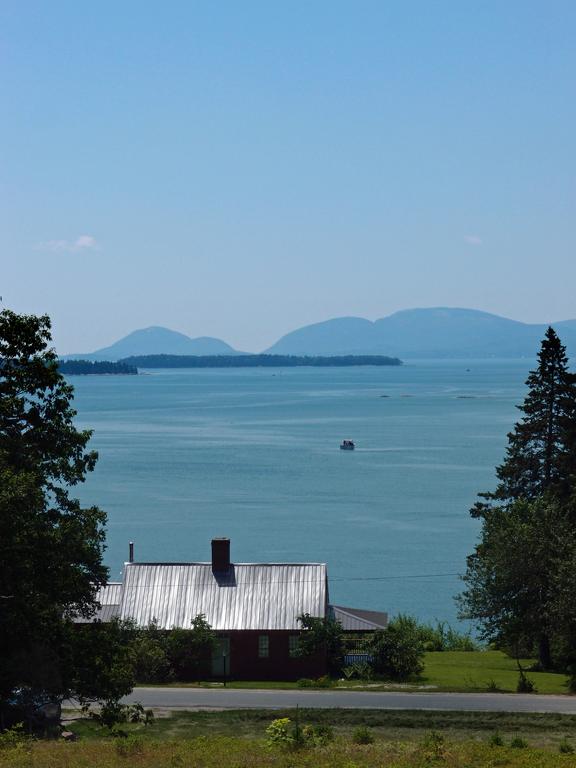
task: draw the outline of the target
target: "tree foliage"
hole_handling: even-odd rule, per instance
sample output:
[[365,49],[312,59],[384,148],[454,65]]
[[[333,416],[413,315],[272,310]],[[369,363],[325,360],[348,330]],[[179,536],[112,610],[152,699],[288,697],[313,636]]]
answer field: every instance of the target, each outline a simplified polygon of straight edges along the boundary
[[532,501],[518,501],[506,507],[495,507],[485,514],[481,541],[469,559],[464,581],[467,587],[461,598],[464,615],[476,620],[483,638],[491,641],[503,639],[510,648],[525,649],[539,645],[540,641],[568,628],[567,606],[561,606],[565,563],[576,563],[576,535],[568,513],[556,503],[542,499]]
[[188,681],[200,679],[202,672],[206,673],[211,654],[216,642],[216,635],[202,613],[193,619],[191,629],[175,628],[166,634],[165,645],[173,676],[176,680]]
[[106,514],[96,507],[84,509],[70,491],[94,468],[98,454],[87,449],[90,433],[74,427],[73,391],[59,372],[56,355],[48,346],[50,339],[50,318],[20,315],[7,310],[0,313],[0,701],[16,686],[42,687],[62,694],[66,676],[62,668],[69,618],[74,614],[89,615],[94,610],[97,587],[106,581],[107,571],[102,562]]
[[319,618],[306,613],[298,616],[298,620],[303,630],[299,637],[298,645],[295,652],[296,656],[326,655],[329,670],[331,674],[339,674],[342,667],[344,652],[344,636],[341,624],[331,617]]
[[133,622],[114,619],[108,622],[98,622],[83,624],[67,625],[68,630],[63,648],[63,676],[65,690],[72,692],[77,699],[84,703],[104,701],[108,702],[117,701],[132,691],[136,681],[134,643],[136,635],[136,629]]
[[[496,470],[499,482],[495,492],[482,494],[487,500],[497,503],[510,503],[519,499],[533,500],[548,492],[558,499],[566,499],[572,494],[575,479],[576,399],[576,376],[568,370],[568,361],[564,346],[551,326],[547,331],[538,355],[538,367],[530,373],[526,382],[528,392],[522,405],[517,407],[524,415],[509,434],[505,460]],[[473,509],[473,515],[481,516],[487,505],[481,504]]]
[[391,621],[386,629],[374,633],[368,649],[372,657],[372,665],[376,674],[391,680],[403,681],[419,675],[423,669],[423,662],[425,650],[418,624],[410,617],[400,615],[395,619]]
[[202,679],[210,674],[211,653],[216,643],[216,635],[203,615],[199,614],[192,620],[191,629],[175,628],[168,630],[160,630],[154,621],[148,627],[136,629],[133,646],[135,670],[135,675],[138,682],[157,683],[172,681],[188,682]]
[[556,659],[570,657],[574,622],[572,617],[576,562],[576,539],[574,530],[576,489],[576,376],[569,371],[565,349],[553,329],[548,328],[538,356],[538,366],[527,379],[528,393],[520,409],[524,415],[509,435],[505,461],[496,469],[498,484],[494,492],[481,494],[484,500],[473,507],[471,514],[482,519],[482,531],[478,545],[468,559],[464,581],[467,587],[459,598],[462,617],[472,619],[477,623],[484,638],[524,652],[536,652],[543,667],[551,667]]

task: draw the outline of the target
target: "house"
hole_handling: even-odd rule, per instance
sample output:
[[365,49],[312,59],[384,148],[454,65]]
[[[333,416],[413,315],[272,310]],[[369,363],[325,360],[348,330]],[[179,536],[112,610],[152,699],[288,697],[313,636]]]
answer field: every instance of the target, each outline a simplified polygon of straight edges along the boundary
[[121,584],[109,584],[100,591],[98,598],[101,605],[99,616],[104,622],[113,616],[134,620],[138,626],[147,626],[154,621],[159,629],[190,628],[195,617],[202,614],[217,634],[218,640],[211,659],[212,677],[259,680],[290,679],[320,676],[327,673],[327,661],[324,654],[298,658],[295,653],[301,628],[297,617],[306,614],[319,618],[334,616],[350,631],[359,632],[381,628],[387,615],[329,606],[327,570],[325,563],[232,563],[230,555],[230,539],[212,539],[211,562],[177,563],[142,563],[134,561],[132,544]]

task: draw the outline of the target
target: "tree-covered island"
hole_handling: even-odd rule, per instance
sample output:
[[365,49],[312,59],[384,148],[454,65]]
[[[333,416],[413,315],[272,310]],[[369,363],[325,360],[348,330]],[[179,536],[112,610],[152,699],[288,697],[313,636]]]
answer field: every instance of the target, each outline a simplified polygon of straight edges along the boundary
[[361,366],[402,366],[402,361],[398,358],[376,355],[316,356],[300,356],[263,354],[245,355],[216,355],[208,356],[159,354],[155,355],[131,356],[118,362],[139,368],[229,368],[252,367],[338,367]]
[[58,370],[64,375],[92,375],[96,374],[103,375],[138,375],[137,367],[123,362],[100,361],[80,360],[60,360],[58,363]]

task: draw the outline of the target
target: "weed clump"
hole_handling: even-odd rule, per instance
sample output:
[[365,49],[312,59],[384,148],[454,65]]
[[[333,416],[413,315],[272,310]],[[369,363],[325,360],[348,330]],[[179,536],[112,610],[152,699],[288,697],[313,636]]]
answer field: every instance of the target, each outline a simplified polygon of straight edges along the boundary
[[300,688],[329,688],[334,687],[335,683],[329,676],[325,675],[315,679],[303,678],[297,679],[297,686]]
[[565,738],[559,743],[558,749],[561,754],[571,754],[574,752],[574,748],[570,742]]
[[520,670],[516,691],[518,693],[536,693],[537,691],[536,687],[533,681],[525,675],[524,671]]
[[372,733],[368,727],[364,726],[360,726],[353,731],[352,738],[353,743],[358,744],[371,744],[375,741]]
[[491,746],[500,747],[504,745],[504,741],[499,731],[495,731],[491,736],[489,740],[489,742]]
[[132,757],[137,755],[141,755],[144,751],[144,744],[142,739],[136,736],[129,736],[125,738],[115,741],[115,750],[118,755],[122,757]]
[[422,744],[426,760],[441,760],[445,758],[446,754],[446,748],[444,736],[436,731],[431,731],[424,736]]

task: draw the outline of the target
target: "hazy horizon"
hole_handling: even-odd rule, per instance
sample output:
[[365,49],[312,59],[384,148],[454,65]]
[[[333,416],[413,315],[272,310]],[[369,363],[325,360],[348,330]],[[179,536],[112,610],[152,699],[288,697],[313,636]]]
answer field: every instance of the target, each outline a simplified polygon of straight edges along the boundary
[[175,0],[170,4],[103,1],[91,7],[66,0],[52,5],[35,1],[4,5],[0,10],[1,92],[6,109],[0,128],[2,163],[0,167],[0,291],[4,307],[52,316],[55,345],[61,354],[88,352],[110,344],[136,329],[158,324],[194,337],[215,336],[244,351],[261,351],[295,328],[344,315],[374,320],[405,308],[444,306],[473,308],[532,323],[575,318],[575,156],[573,145],[576,111],[574,93],[576,5],[568,0],[470,4],[447,0],[438,4],[335,0],[285,5],[261,2],[205,4]]

